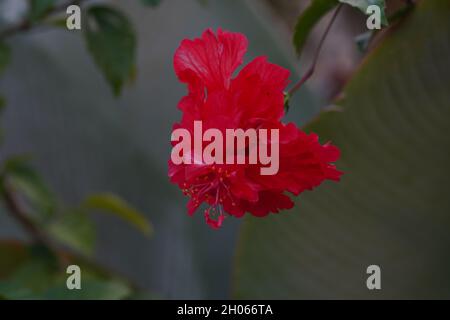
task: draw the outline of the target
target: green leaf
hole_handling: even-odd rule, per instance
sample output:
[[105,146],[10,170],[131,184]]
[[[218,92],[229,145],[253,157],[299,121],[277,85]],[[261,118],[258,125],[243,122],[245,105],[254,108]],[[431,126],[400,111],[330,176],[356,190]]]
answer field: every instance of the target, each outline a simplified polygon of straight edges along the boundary
[[53,214],[56,205],[56,201],[53,195],[38,173],[28,164],[28,157],[20,156],[12,157],[6,160],[4,166],[4,172],[11,186],[25,196],[35,210],[45,218]]
[[19,242],[10,240],[0,240],[0,279],[3,279],[7,277],[17,269],[19,265],[23,263],[27,259],[28,255],[27,249],[23,246]]
[[23,286],[19,283],[13,281],[9,281],[0,281],[0,300],[32,300],[37,298],[32,289]]
[[374,32],[371,30],[369,30],[355,37],[355,42],[359,51],[363,53],[366,52],[370,44],[371,39],[373,38]]
[[59,300],[115,300],[124,299],[131,294],[131,290],[129,286],[118,280],[85,279],[82,274],[81,290],[68,290],[65,283],[48,289],[43,295],[44,299]]
[[11,51],[9,47],[5,44],[2,42],[0,42],[0,74],[2,73],[8,64],[10,60],[11,55]]
[[385,13],[386,3],[385,5],[385,0],[339,0],[339,2],[352,6],[359,9],[360,10],[365,14],[367,15],[367,8],[371,5],[376,5],[380,7],[381,11],[381,21],[382,25],[387,26],[388,22]]
[[[328,182],[315,189],[300,196],[294,209],[262,219],[247,217],[242,228],[238,246],[234,276],[234,297],[257,299],[309,298],[360,299],[386,298],[407,299],[450,299],[450,261],[449,257],[450,229],[450,169],[449,164],[450,137],[448,133],[450,114],[450,20],[448,16],[450,4],[449,0],[418,1],[415,9],[384,40],[366,59],[344,90],[343,112],[326,112],[306,130],[318,133],[323,142],[330,140],[341,149],[342,155],[336,166],[345,172],[340,183]],[[366,268],[374,264],[381,267],[382,290],[368,290],[366,286]]]
[[86,255],[92,255],[95,243],[95,226],[87,214],[81,211],[74,211],[62,215],[54,222],[47,227],[50,234],[61,242]]
[[30,20],[34,22],[44,17],[53,7],[56,1],[57,0],[31,0],[30,3],[30,7],[29,16]]
[[[360,52],[365,53],[368,49],[372,40],[373,40],[375,36],[380,30],[370,30],[356,36],[354,40]],[[396,11],[387,18],[390,23],[395,23],[402,19],[408,14],[410,13],[414,6],[412,5],[408,5]]]
[[128,222],[142,232],[147,235],[151,234],[152,230],[152,226],[143,213],[141,213],[132,207],[125,201],[117,196],[112,194],[104,193],[106,194],[99,194],[93,195],[87,198],[83,204],[83,208],[88,209],[100,210],[106,213],[111,213],[119,217]]
[[293,42],[296,52],[300,55],[308,37],[311,32],[313,28],[322,17],[334,7],[338,4],[336,0],[312,0],[310,4],[302,13],[299,17],[296,24],[294,29]]
[[91,263],[80,257],[74,257],[70,254],[65,253],[65,257],[69,259],[68,263],[80,266],[81,272],[81,290],[68,290],[66,284],[68,275],[65,270],[60,268],[56,257],[43,247],[35,246],[28,246],[16,241],[0,241],[0,299],[122,299],[135,296],[139,292],[133,292],[130,285],[124,279],[115,276],[108,271]]
[[150,7],[155,7],[159,6],[162,1],[163,0],[141,0],[141,2],[145,5],[152,6]]
[[59,18],[59,17],[54,19],[50,19],[46,21],[45,20],[45,24],[49,26],[63,29],[67,30],[67,18],[65,17]]
[[123,84],[132,77],[135,71],[136,38],[134,30],[128,19],[120,12],[112,8],[101,6],[95,6],[88,9],[86,18],[87,22],[85,28],[85,37],[88,49],[107,80],[116,96],[120,94]]
[[8,299],[36,299],[40,297],[36,294],[56,282],[55,274],[58,270],[56,258],[47,250],[41,247],[21,247],[27,251],[27,259],[19,265],[15,267],[14,272],[5,279],[0,280],[0,295]]

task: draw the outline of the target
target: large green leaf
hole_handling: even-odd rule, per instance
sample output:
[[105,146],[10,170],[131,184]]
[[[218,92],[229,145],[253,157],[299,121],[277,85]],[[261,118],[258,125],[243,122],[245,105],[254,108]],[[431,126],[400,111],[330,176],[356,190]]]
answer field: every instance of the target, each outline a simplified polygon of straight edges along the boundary
[[[448,133],[450,114],[450,2],[446,0],[420,1],[415,10],[385,40],[368,58],[344,90],[343,112],[332,112],[324,114],[307,129],[318,133],[324,141],[331,140],[342,150],[342,157],[337,166],[345,172],[341,183],[326,183],[317,189],[300,196],[295,209],[262,219],[247,217],[240,237],[234,275],[234,296],[240,298],[450,298],[450,197],[450,137]],[[381,267],[381,290],[369,291],[366,286],[366,267],[374,264]]]
[[124,83],[135,75],[135,66],[136,38],[133,26],[124,14],[110,7],[99,6],[95,6],[88,9],[87,14],[87,23],[85,29],[85,37],[88,48],[98,66],[102,71],[112,88],[115,95],[119,95]]

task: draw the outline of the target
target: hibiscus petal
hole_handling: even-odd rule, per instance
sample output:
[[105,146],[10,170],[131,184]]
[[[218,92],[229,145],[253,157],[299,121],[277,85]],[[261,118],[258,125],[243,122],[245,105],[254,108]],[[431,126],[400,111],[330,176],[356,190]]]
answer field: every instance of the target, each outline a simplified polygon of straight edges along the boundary
[[242,118],[249,121],[253,118],[262,119],[266,121],[276,121],[280,120],[284,113],[284,90],[288,84],[289,70],[268,62],[266,57],[257,57],[241,70],[238,76],[232,81],[231,91],[235,98],[235,105],[242,114]]
[[209,90],[228,88],[230,83],[232,74],[235,70],[242,62],[243,57],[247,49],[247,40],[245,36],[239,33],[232,33],[218,29],[216,36],[210,28],[203,33],[201,38],[197,38],[193,40],[185,39],[177,50],[174,57],[174,66],[176,74],[181,81],[189,84],[190,90],[198,90],[198,79],[200,79],[202,84]]
[[306,134],[298,128],[292,123],[285,125],[281,123],[277,124],[270,124],[274,127],[279,129],[280,143],[279,156],[280,154],[280,164],[278,174],[270,176],[260,175],[259,167],[255,166],[247,168],[246,175],[256,184],[260,186],[261,190],[269,189],[285,190],[297,195],[306,190],[310,190],[319,185],[325,180],[331,180],[338,181],[343,172],[338,171],[332,163],[338,159],[340,154],[339,149],[329,143],[321,145],[317,135],[313,133]]
[[270,213],[278,213],[283,210],[291,209],[294,205],[293,201],[287,196],[281,193],[266,191],[260,193],[260,200],[255,203],[248,203],[247,210],[250,213],[254,216],[260,217],[264,217]]

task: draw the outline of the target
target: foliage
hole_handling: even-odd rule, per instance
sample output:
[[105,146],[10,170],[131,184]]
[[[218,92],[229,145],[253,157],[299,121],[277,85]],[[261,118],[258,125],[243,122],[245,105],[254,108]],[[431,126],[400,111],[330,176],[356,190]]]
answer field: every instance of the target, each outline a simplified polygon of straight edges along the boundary
[[111,87],[115,95],[119,95],[124,82],[132,79],[135,73],[136,37],[132,25],[124,15],[118,11],[108,7],[98,6],[88,8],[86,20],[88,20],[85,27],[86,30],[84,34],[88,48],[97,64],[102,71]]
[[5,43],[1,42],[0,43],[0,75],[6,67],[10,60],[10,57],[11,53],[9,48]]
[[67,263],[79,265],[82,271],[82,290],[68,290],[66,286],[67,275],[65,268],[61,268],[56,257],[44,247],[32,246],[10,241],[0,241],[0,296],[4,299],[98,299],[121,299],[128,298],[136,289],[125,280],[119,277],[111,275],[108,271],[93,265],[87,261],[69,255],[65,255]]
[[30,3],[29,17],[32,22],[36,22],[40,20],[42,18],[52,9],[56,2],[56,0],[31,0]]
[[[370,54],[343,92],[344,99],[336,103],[345,111],[324,113],[306,128],[335,143],[342,149],[342,167],[346,173],[343,182],[331,190],[326,186],[299,199],[295,210],[261,219],[246,219],[239,239],[234,278],[234,296],[238,298],[317,298],[369,297],[363,282],[365,266],[376,263],[386,267],[386,275],[390,280],[390,287],[383,290],[382,297],[400,297],[426,298],[450,294],[442,278],[449,266],[449,259],[441,259],[450,239],[447,230],[449,220],[447,150],[450,144],[446,134],[450,78],[449,52],[450,27],[446,13],[450,8],[447,0],[425,1],[386,38],[383,45]],[[1,163],[0,180],[0,199],[13,218],[16,213],[8,206],[5,195],[13,195],[28,223],[50,239],[52,247],[36,240],[32,244],[5,240],[0,241],[0,299],[128,299],[145,296],[128,281],[91,260],[96,248],[96,223],[92,216],[98,212],[107,213],[127,222],[145,235],[151,235],[153,228],[144,215],[119,196],[106,192],[88,195],[78,205],[67,204],[57,196],[34,168],[29,157],[9,156]],[[136,65],[137,37],[132,23],[119,9],[109,6],[94,5],[83,9],[87,17],[81,33],[90,54],[115,96],[121,95],[124,86],[134,78],[138,69]],[[393,22],[394,18],[384,16],[385,0],[311,0],[311,4],[298,18],[293,38],[294,48],[300,55],[313,27],[337,5],[350,5],[366,14],[367,5],[376,4],[383,9],[382,23]],[[55,16],[59,18],[55,0],[31,0],[30,10],[19,33],[44,24],[51,26],[63,25],[60,20],[51,25],[46,24]],[[68,291],[65,284],[67,264],[78,264],[83,270],[83,291]],[[1,36],[0,41],[0,76],[12,59],[10,44]],[[370,31],[357,39],[361,49],[366,50],[375,33]],[[147,7],[157,7],[162,0],[139,0]],[[424,263],[432,275],[423,276]],[[0,95],[0,109],[6,104]]]
[[385,0],[312,0],[310,4],[302,13],[298,18],[295,28],[294,27],[293,43],[297,53],[300,54],[303,48],[309,34],[314,27],[321,19],[326,14],[340,3],[349,5],[358,8],[365,14],[368,6],[371,5],[378,5],[381,9],[381,23],[386,27],[388,23],[385,14]]
[[[31,235],[37,244],[30,245],[14,241],[0,241],[0,299],[120,299],[142,295],[140,291],[127,281],[90,261],[88,257],[95,251],[96,229],[92,214],[98,211],[112,214],[128,222],[147,236],[153,228],[144,215],[118,196],[110,193],[92,194],[77,207],[63,203],[47,185],[32,165],[30,156],[8,156],[0,165],[0,196],[11,215],[29,231],[34,230]],[[124,83],[135,75],[135,64],[136,38],[132,24],[119,10],[109,7],[96,5],[87,8],[87,22],[82,31],[89,51],[116,95],[120,93]],[[60,14],[57,0],[31,0],[27,18],[9,32],[0,34],[0,74],[4,71],[11,59],[11,51],[3,38],[18,32],[25,31],[41,24],[60,28],[62,20],[52,20],[52,16]],[[83,290],[68,290],[66,286],[67,275],[64,268],[69,264],[76,264],[81,267],[83,274]],[[149,5],[155,6],[161,1],[144,1]],[[0,96],[0,108],[4,106],[4,99]]]
[[385,5],[385,0],[339,0],[339,2],[352,6],[360,10],[362,13],[367,14],[367,8],[371,5],[377,5],[381,10],[381,23],[385,26],[389,25],[385,14],[386,3]]
[[84,202],[82,208],[86,210],[98,210],[107,213],[111,213],[128,222],[139,230],[144,234],[149,235],[152,231],[152,227],[151,225],[142,213],[131,207],[127,202],[113,194],[103,193],[105,194],[95,194],[88,197]]
[[448,232],[450,204],[447,195],[450,191],[447,181],[449,177],[448,152],[450,141],[448,133],[450,71],[450,21],[448,17],[450,4],[447,0],[421,1],[409,16],[370,54],[344,90],[344,99],[336,102],[344,112],[326,112],[306,128],[317,133],[326,141],[331,140],[343,150],[340,166],[346,174],[338,186],[325,186],[302,197],[294,210],[262,219],[246,219],[239,241],[235,270],[234,298],[372,298],[375,294],[365,288],[366,268],[373,264],[379,265],[388,284],[375,296],[380,298],[424,298],[449,297],[448,276],[449,260],[444,252],[450,240]]
[[161,0],[141,0],[142,3],[149,6],[154,7],[158,6],[163,1]]
[[304,10],[297,20],[294,30],[293,40],[294,46],[298,54],[300,54],[306,42],[308,36],[313,28],[321,18],[333,8],[337,5],[337,0],[315,0]]

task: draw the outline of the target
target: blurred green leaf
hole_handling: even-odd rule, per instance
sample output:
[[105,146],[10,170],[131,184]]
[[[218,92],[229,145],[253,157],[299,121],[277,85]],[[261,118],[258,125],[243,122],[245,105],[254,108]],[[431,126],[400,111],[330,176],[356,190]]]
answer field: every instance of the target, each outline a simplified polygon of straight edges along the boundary
[[55,198],[38,173],[28,164],[29,158],[25,156],[16,156],[7,159],[4,164],[4,173],[10,185],[16,190],[25,196],[37,213],[41,214],[43,218],[47,218],[53,214],[56,204]]
[[374,34],[375,33],[371,30],[368,31],[363,33],[355,37],[355,42],[359,51],[363,53],[366,52],[369,46],[371,40]]
[[0,300],[32,300],[37,298],[37,297],[30,288],[24,287],[20,284],[13,281],[0,281]]
[[45,248],[38,246],[29,246],[16,241],[0,241],[0,298],[5,299],[122,299],[143,294],[139,292],[134,292],[131,286],[123,279],[111,274],[110,272],[87,261],[83,258],[74,257],[67,253],[66,257],[70,263],[79,265],[81,269],[81,290],[68,290],[66,284],[68,275],[65,270],[60,268],[56,257]]
[[367,15],[367,8],[371,5],[377,5],[381,10],[381,22],[384,26],[388,26],[388,21],[385,14],[385,9],[386,7],[385,0],[339,0],[339,2],[346,4],[347,4],[356,8],[357,8],[365,14]]
[[198,3],[203,7],[207,7],[209,4],[209,0],[197,0]]
[[293,42],[296,52],[300,55],[308,37],[311,32],[313,28],[324,15],[337,5],[337,0],[312,0],[310,4],[302,13],[299,17],[296,24],[294,29]]
[[142,3],[149,6],[153,7],[157,7],[162,1],[163,0],[141,0]]
[[[372,40],[375,36],[380,30],[374,29],[376,30],[370,30],[366,32],[360,34],[355,37],[355,42],[359,51],[363,53],[365,53],[368,49]],[[414,6],[412,5],[407,5],[398,10],[393,13],[387,18],[388,20],[391,24],[396,22],[400,20],[410,13]]]
[[31,247],[27,249],[29,258],[16,267],[14,271],[8,278],[0,280],[0,294],[7,299],[34,299],[38,298],[37,293],[44,290],[55,283],[55,273],[58,269],[56,258],[47,250],[41,247]]
[[11,56],[11,51],[9,47],[5,44],[2,42],[0,42],[0,75],[6,67],[10,60]]
[[61,28],[67,30],[67,18],[65,17],[61,17],[63,18],[50,19],[46,21],[45,22],[46,25],[52,26],[57,28]]
[[309,6],[301,14],[298,19],[294,29],[293,42],[296,52],[300,55],[308,37],[314,27],[319,21],[324,16],[340,2],[358,8],[365,14],[368,6],[371,5],[378,5],[381,10],[381,23],[387,27],[388,23],[385,13],[385,0],[312,0]]
[[27,249],[22,244],[17,241],[7,240],[0,240],[0,280],[7,277],[18,268],[18,266],[24,262],[28,257],[29,254]]
[[74,211],[59,216],[56,221],[52,222],[47,228],[49,233],[59,241],[86,255],[92,255],[95,243],[95,227],[89,216],[85,212],[79,211]]
[[128,285],[118,280],[110,280],[86,279],[82,274],[81,290],[68,290],[65,283],[48,289],[43,295],[43,299],[74,300],[115,300],[124,299],[131,294],[131,290]]
[[[305,130],[318,133],[323,142],[330,140],[341,149],[342,155],[336,166],[345,172],[340,183],[327,182],[314,191],[301,194],[294,210],[262,218],[247,217],[242,228],[238,246],[234,277],[234,298],[294,299],[309,298],[331,299],[368,298],[425,299],[446,299],[450,297],[449,277],[450,261],[450,197],[450,166],[450,137],[448,133],[450,113],[450,31],[450,1],[446,0],[419,1],[415,9],[366,59],[344,90],[343,112],[327,112]],[[382,290],[372,291],[366,288],[367,266],[380,265],[382,274]]]
[[29,16],[30,20],[34,22],[40,19],[45,16],[54,5],[56,1],[57,0],[30,0],[30,7]]
[[138,211],[125,201],[119,197],[112,194],[106,193],[104,194],[99,194],[93,195],[87,198],[83,204],[83,208],[90,209],[100,210],[106,213],[111,213],[119,217],[128,222],[134,226],[143,233],[147,235],[151,234],[152,230],[152,226],[144,214]]
[[101,6],[95,6],[89,8],[87,12],[85,31],[84,35],[86,40],[87,46],[95,61],[103,73],[112,88],[113,91],[116,96],[120,94],[123,84],[132,77],[135,70],[136,38],[133,27],[127,18],[120,12],[112,8]]

